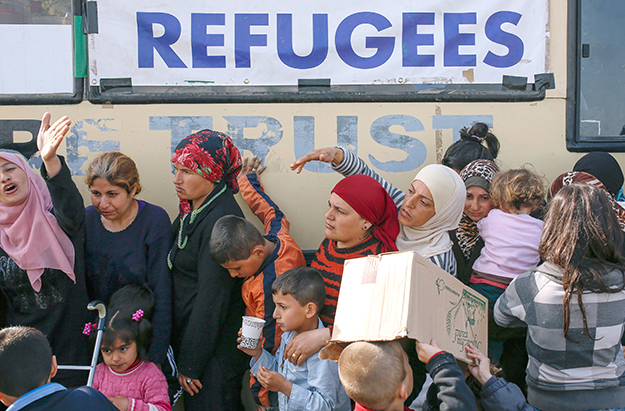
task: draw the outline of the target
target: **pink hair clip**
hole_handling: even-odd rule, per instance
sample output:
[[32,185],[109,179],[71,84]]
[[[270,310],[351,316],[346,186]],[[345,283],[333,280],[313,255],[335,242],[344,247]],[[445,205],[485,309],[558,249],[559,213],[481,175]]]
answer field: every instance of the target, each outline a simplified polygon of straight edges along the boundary
[[135,321],[139,322],[144,315],[144,311],[140,309],[139,309],[132,315],[132,319]]
[[95,330],[97,329],[97,325],[94,323],[86,323],[82,332],[85,335],[90,335],[91,331]]
[[476,135],[472,135],[472,138],[476,139],[479,143],[480,142],[484,139],[483,138]]

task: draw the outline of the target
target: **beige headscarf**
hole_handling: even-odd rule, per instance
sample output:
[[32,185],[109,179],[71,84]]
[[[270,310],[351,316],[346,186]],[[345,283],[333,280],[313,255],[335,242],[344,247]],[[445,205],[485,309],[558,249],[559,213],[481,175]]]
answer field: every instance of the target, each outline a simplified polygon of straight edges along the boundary
[[463,213],[466,196],[466,189],[464,183],[458,174],[451,168],[437,164],[425,166],[412,181],[419,180],[427,186],[432,195],[436,214],[421,227],[408,227],[401,224],[401,230],[396,242],[399,251],[415,251],[426,258],[449,251],[453,245],[448,232],[457,228]]

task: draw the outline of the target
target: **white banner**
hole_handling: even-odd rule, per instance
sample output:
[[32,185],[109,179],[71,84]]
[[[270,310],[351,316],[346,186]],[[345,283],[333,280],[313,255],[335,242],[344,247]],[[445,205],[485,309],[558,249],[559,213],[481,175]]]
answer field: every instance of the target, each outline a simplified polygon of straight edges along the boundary
[[260,2],[245,0],[230,0],[226,2],[138,0],[134,1],[98,0],[99,33],[89,36],[90,85],[99,85],[101,78],[131,77],[133,85],[296,85],[299,79],[330,78],[332,84],[406,84],[501,83],[503,75],[526,76],[531,83],[534,74],[548,72],[547,46],[549,42],[548,0],[461,0],[381,1],[333,0],[301,1],[268,0]]

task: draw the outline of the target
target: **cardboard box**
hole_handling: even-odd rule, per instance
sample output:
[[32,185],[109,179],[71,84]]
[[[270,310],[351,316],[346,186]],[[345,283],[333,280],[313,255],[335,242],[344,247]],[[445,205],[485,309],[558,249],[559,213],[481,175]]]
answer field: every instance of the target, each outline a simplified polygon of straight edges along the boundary
[[339,295],[334,327],[331,342],[338,343],[358,341],[381,341],[407,337],[429,343],[432,338],[436,338],[438,347],[451,353],[458,359],[469,362],[464,348],[470,341],[486,355],[488,337],[487,326],[488,306],[486,298],[463,284],[457,279],[417,253],[411,252],[389,253],[346,261]]

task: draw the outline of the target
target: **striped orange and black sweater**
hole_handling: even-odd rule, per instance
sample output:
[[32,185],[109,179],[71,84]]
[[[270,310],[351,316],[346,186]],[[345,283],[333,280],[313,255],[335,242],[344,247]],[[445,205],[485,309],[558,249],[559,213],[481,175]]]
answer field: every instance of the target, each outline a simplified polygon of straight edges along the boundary
[[326,289],[326,297],[325,304],[319,315],[325,326],[333,325],[335,316],[338,298],[343,272],[343,265],[345,260],[353,259],[371,255],[376,255],[382,253],[382,243],[372,236],[369,239],[353,247],[347,248],[337,248],[335,240],[324,239],[319,248],[311,264],[312,267],[320,271],[324,278]]

